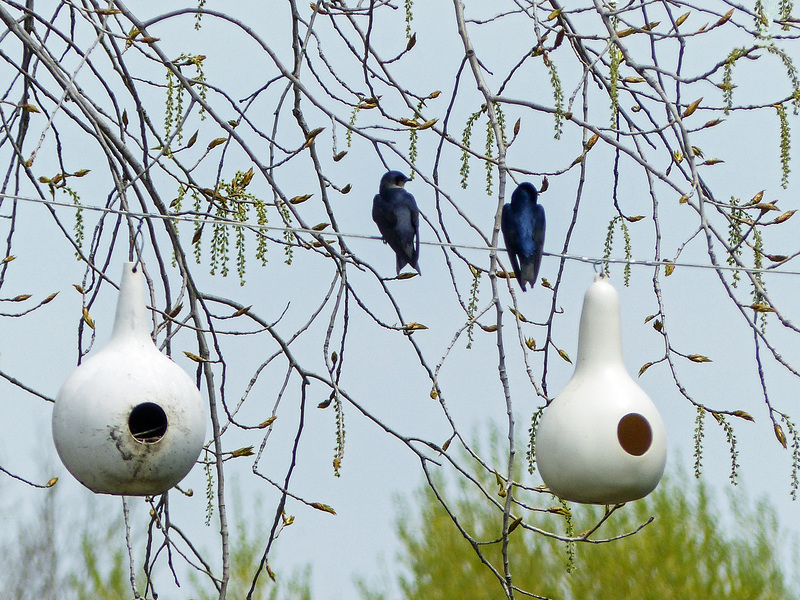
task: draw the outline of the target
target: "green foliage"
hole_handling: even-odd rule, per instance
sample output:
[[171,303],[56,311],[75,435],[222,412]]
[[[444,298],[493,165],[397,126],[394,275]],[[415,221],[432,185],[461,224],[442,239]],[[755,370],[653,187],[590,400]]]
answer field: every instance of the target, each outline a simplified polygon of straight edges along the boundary
[[[38,499],[34,514],[15,528],[7,528],[0,540],[0,553],[5,559],[0,574],[0,597],[17,600],[120,600],[166,598],[171,597],[196,600],[219,600],[219,591],[207,576],[190,568],[186,577],[179,569],[175,576],[194,591],[174,595],[155,593],[152,588],[145,589],[146,575],[140,570],[137,574],[136,593],[131,589],[129,560],[122,515],[100,510],[95,502],[73,502],[61,496],[58,486],[45,491]],[[230,576],[226,597],[231,600],[245,600],[261,560],[267,535],[264,514],[266,508],[250,494],[244,507],[238,487],[234,485],[233,502],[229,504],[230,550]],[[275,573],[268,567],[260,575],[251,600],[310,600],[310,566],[301,567],[285,573]],[[147,551],[141,523],[132,527],[134,532],[133,549],[136,564]],[[282,527],[290,526],[295,518],[284,516]],[[157,548],[159,532],[150,552]],[[174,533],[173,543],[181,537]]]
[[[419,132],[416,127],[410,127],[409,132],[409,155],[408,153],[409,162],[416,167],[416,162],[418,154],[418,148]],[[414,115],[412,115],[411,120],[413,121],[423,108],[425,102],[422,99],[418,104]],[[411,179],[414,179],[415,175],[413,168],[410,174]]]
[[[496,165],[494,159],[495,133],[492,121],[488,116],[488,107],[484,103],[479,111],[471,114],[467,120],[462,135],[462,151],[460,172],[461,176],[461,185],[463,189],[467,189],[470,168],[469,161],[472,131],[474,124],[482,114],[487,113],[485,150],[486,192],[488,196],[492,196],[493,178],[493,172]],[[499,103],[495,103],[493,107],[504,145],[507,144],[505,116]]]
[[[203,223],[199,219],[195,221],[192,243],[193,249],[193,257],[198,265],[201,261],[202,251],[201,236],[203,228]],[[196,214],[200,214],[201,208],[201,196],[192,188],[193,208]]]
[[76,502],[63,496],[61,490],[57,486],[44,491],[44,495],[35,498],[35,514],[29,515],[27,523],[17,520],[18,526],[16,530],[6,527],[0,540],[0,553],[4,558],[3,568],[0,572],[0,597],[18,600],[129,600],[134,597],[130,579],[130,571],[125,543],[125,529],[121,515],[112,516],[100,511],[94,502]]
[[339,478],[341,463],[343,458],[345,445],[345,426],[343,409],[343,405],[339,396],[335,393],[333,399],[335,413],[336,429],[336,441],[335,452],[333,462],[335,476]]
[[[485,147],[486,190],[487,196],[492,196],[493,178],[493,172],[497,163],[491,159],[494,159],[495,135],[495,131],[488,110],[484,110],[487,114],[487,131]],[[499,103],[494,103],[493,107],[501,137],[503,146],[507,146],[506,126],[505,115]]]
[[170,203],[170,209],[176,213],[181,211],[186,194],[188,186],[181,184],[178,187],[178,194],[176,198]]
[[729,476],[730,481],[732,485],[738,485],[738,470],[740,466],[738,462],[738,455],[737,442],[733,428],[728,421],[725,415],[715,412],[711,413],[717,422],[723,429],[729,446],[729,450],[731,458],[731,470]]
[[266,265],[267,261],[267,250],[268,248],[266,235],[263,232],[268,223],[268,219],[266,205],[264,202],[256,202],[254,205],[256,212],[258,229],[257,242],[257,247],[255,257],[262,265]]
[[798,490],[800,487],[800,433],[794,423],[789,419],[788,415],[775,411],[788,430],[791,439],[792,459],[791,484],[791,494],[792,500],[797,500]]
[[498,124],[501,134],[504,147],[508,145],[508,142],[506,134],[506,124],[505,115],[501,105],[495,102],[494,107]]
[[471,349],[474,338],[473,335],[475,322],[473,319],[478,307],[478,302],[480,287],[481,271],[470,265],[470,270],[473,276],[473,280],[470,289],[469,302],[467,308],[467,316],[470,322],[467,327],[467,334],[468,340],[466,348]]
[[[346,132],[346,144],[349,149],[352,145],[352,135],[357,119],[358,114],[361,109],[361,103],[354,105],[349,121],[349,126]],[[363,100],[360,102],[364,102]]]
[[[397,533],[403,548],[399,559],[406,572],[398,580],[402,598],[408,600],[441,600],[465,597],[465,590],[469,590],[469,600],[494,600],[502,596],[500,584],[488,568],[480,562],[471,546],[460,534],[429,488],[416,491],[413,503],[418,507],[412,512],[408,503],[401,504],[397,527]],[[563,557],[557,549],[559,544],[527,544],[519,527],[509,539],[509,553],[515,565],[527,565],[523,571],[530,573],[564,573]],[[469,496],[465,486],[459,482],[459,496],[454,505],[461,525],[478,539],[484,540],[497,539],[501,530],[501,518],[497,512],[483,514],[479,500]],[[496,568],[502,563],[500,543],[480,547],[484,555]],[[549,579],[544,585],[537,585],[534,591],[551,595],[558,590]],[[521,572],[513,579],[516,586],[526,588],[524,581],[529,581],[527,574]],[[444,483],[440,476],[433,479],[439,486]],[[368,593],[365,598],[379,598],[375,593]],[[556,525],[558,518],[551,517],[551,522]]]
[[[83,215],[83,209],[81,208],[80,199],[77,193],[66,185],[65,185],[59,189],[61,189],[69,195],[74,205],[77,207],[75,211],[75,223],[74,227],[75,235],[75,242],[79,249],[82,249],[83,244],[85,237],[85,225]],[[80,253],[76,251],[76,257],[80,258]]]
[[[247,598],[254,600],[311,600],[310,583],[311,571],[309,565],[288,574],[274,573],[268,562],[261,572],[252,594],[248,596],[254,576],[258,569],[264,549],[263,541],[267,536],[263,521],[258,513],[263,513],[263,508],[257,500],[249,506],[256,515],[247,517],[243,514],[242,504],[237,493],[233,511],[237,516],[229,540],[231,550],[230,557],[230,578],[228,584],[226,597],[231,600],[243,600]],[[206,577],[192,573],[191,581],[194,592],[193,600],[218,600],[219,593]]]
[[609,533],[627,531],[653,514],[657,520],[636,535],[612,543],[582,548],[579,569],[568,586],[574,598],[624,598],[739,599],[796,598],[779,563],[778,527],[774,511],[764,502],[750,506],[740,494],[739,500],[729,499],[728,504],[736,516],[735,534],[724,528],[720,513],[709,490],[701,483],[692,484],[680,475],[673,479],[668,477],[651,496],[626,508],[611,525]]
[[[622,231],[624,242],[624,251],[626,261],[632,260],[632,246],[629,232],[627,224],[622,216],[618,215],[611,220],[607,229],[607,233],[604,245],[604,253],[603,258],[605,262],[604,269],[606,276],[610,276],[610,265],[609,261],[613,247],[613,241],[615,228],[615,224],[619,223],[620,229]],[[629,287],[632,268],[630,262],[626,262],[624,266],[623,270],[624,276],[624,285]]]
[[[167,96],[165,106],[165,119],[164,123],[165,133],[165,137],[169,137],[174,125],[179,125],[183,99],[183,94],[180,90],[180,86],[176,77],[172,71],[168,69],[166,73]],[[178,129],[177,136],[179,142],[182,137],[182,131]]]
[[223,277],[227,276],[229,271],[228,267],[229,257],[229,226],[226,221],[227,213],[226,204],[222,201],[218,201],[215,205],[215,213],[216,219],[212,225],[211,260],[210,275],[216,275],[218,270]]
[[58,486],[37,493],[38,505],[26,522],[19,518],[21,514],[28,514],[19,502],[18,489],[9,477],[2,477],[0,481],[0,510],[4,516],[3,533],[0,537],[0,555],[4,566],[0,571],[0,597],[16,600],[51,600],[63,598],[64,583],[61,576],[63,560],[59,530],[65,522],[56,515],[60,500]]
[[725,114],[729,114],[732,107],[733,94],[732,71],[736,61],[748,54],[747,48],[736,48],[731,51],[726,59],[723,69],[723,79],[720,87],[723,91],[723,96],[725,103]]
[[[167,95],[165,105],[165,138],[169,138],[174,128],[176,138],[179,143],[182,139],[183,111],[183,105],[185,90],[180,81],[173,71],[168,68],[166,72],[166,79]],[[202,64],[206,57],[202,55],[181,54],[171,65],[179,70],[185,66],[194,66],[196,74],[194,81],[199,83],[199,94],[202,99],[206,100],[205,76]],[[199,113],[202,120],[205,116],[204,109],[200,106]],[[195,27],[199,26],[199,14]]]
[[[761,231],[756,227],[753,232],[754,269],[764,269],[763,237]],[[760,289],[765,289],[762,273],[757,271],[752,274],[754,282],[752,294],[753,302],[756,304],[762,303],[763,299]],[[762,327],[762,332],[766,325],[767,313],[763,311],[760,315]]]
[[279,202],[278,207],[286,227],[284,230],[283,235],[285,243],[284,246],[284,252],[285,258],[284,262],[288,265],[292,265],[293,253],[293,247],[296,240],[294,232],[290,229],[292,225],[292,214],[287,204],[283,202]]
[[[727,257],[727,263],[732,266],[736,264],[736,258],[740,258],[742,253],[741,248],[744,241],[742,227],[745,221],[745,215],[744,211],[740,206],[740,199],[731,196],[728,241],[733,251]],[[741,277],[738,270],[733,270],[733,276],[732,286],[736,287]]]
[[70,586],[76,594],[78,600],[96,600],[100,598],[107,600],[128,600],[132,596],[124,548],[116,543],[115,536],[123,526],[119,519],[109,524],[107,531],[100,536],[85,531],[81,539],[82,563],[70,576]]
[[206,478],[206,508],[205,523],[206,527],[210,526],[212,517],[214,512],[215,489],[215,484],[214,475],[212,467],[213,456],[210,452],[206,451],[206,458],[203,464],[204,473]]
[[[419,133],[417,129],[412,127],[409,131],[409,153],[408,158],[411,165],[416,166],[416,161],[418,154],[418,141]],[[410,175],[411,179],[413,179],[415,174],[413,170]]]
[[197,11],[195,17],[195,26],[194,26],[196,30],[200,30],[201,26],[201,20],[203,12],[203,9],[206,3],[206,0],[198,0]]
[[78,252],[82,249],[85,238],[85,226],[83,214],[83,210],[81,206],[80,198],[76,191],[69,187],[66,182],[69,177],[83,177],[90,171],[82,170],[75,173],[59,173],[55,177],[51,178],[45,176],[39,177],[39,182],[47,184],[52,198],[55,200],[56,190],[62,191],[69,196],[72,201],[73,205],[77,207],[75,210],[75,221],[74,228],[75,236],[74,240],[78,250],[75,254],[79,261],[82,255]]
[[789,22],[792,17],[792,12],[794,8],[794,4],[792,0],[779,0],[779,17],[783,22],[782,27],[781,27],[783,31],[789,31],[790,27]]
[[461,160],[461,167],[460,171],[461,175],[461,185],[463,189],[467,188],[470,167],[469,166],[469,152],[471,141],[472,129],[475,122],[485,110],[485,106],[483,106],[480,111],[471,114],[467,121],[462,134],[462,144],[463,146]]
[[536,471],[535,442],[536,429],[545,409],[544,405],[532,413],[531,424],[528,431],[528,447],[526,452],[527,470],[529,474],[533,474]]
[[485,155],[487,159],[485,162],[486,178],[486,188],[485,188],[487,196],[492,196],[493,174],[494,165],[492,160],[495,140],[494,129],[491,120],[487,118],[486,132]]
[[[622,56],[622,52],[616,43],[612,43],[609,48],[610,62],[609,87],[609,92],[611,103],[611,129],[616,130],[618,126],[619,103],[619,68],[621,64]],[[609,8],[614,14],[611,21],[612,27],[616,30],[619,25],[619,18],[616,12],[616,2],[613,0],[609,3]]]
[[[757,44],[756,48],[765,50],[769,53],[778,57],[783,64],[792,88],[792,99],[795,115],[800,109],[800,75],[791,58],[785,51],[773,42]],[[747,56],[751,56],[752,50],[741,47],[732,50],[726,59],[723,68],[723,80],[719,86],[723,91],[723,95],[725,102],[725,114],[729,114],[732,107],[733,91],[732,72],[734,64],[740,59]],[[752,56],[753,60],[758,56]],[[756,14],[760,14],[757,9]],[[760,18],[756,17],[758,22]]]
[[773,43],[771,43],[763,46],[768,52],[779,57],[784,66],[787,76],[791,83],[792,89],[792,94],[795,114],[797,114],[800,104],[800,76],[790,56],[784,50]]
[[544,63],[548,70],[550,78],[550,82],[553,92],[555,110],[554,114],[555,124],[555,139],[560,139],[563,131],[563,125],[565,113],[564,110],[564,95],[561,83],[555,63],[550,59],[548,54],[545,51],[542,55]]
[[[743,206],[739,198],[731,197],[729,212],[728,241],[731,249],[727,257],[727,263],[732,266],[736,265],[743,253],[743,248],[749,246],[753,252],[753,268],[758,269],[763,269],[765,256],[763,244],[762,224],[748,216],[744,208],[761,206],[763,192],[759,192],[749,203]],[[752,293],[752,300],[755,305],[763,303],[762,290],[766,289],[761,272],[756,271],[752,273],[753,288]],[[734,269],[733,274],[732,286],[736,287],[741,278],[739,271]],[[768,312],[759,312],[762,328],[766,326]],[[748,237],[752,236],[752,242],[748,244]]]
[[[569,538],[574,538],[576,535],[573,519],[573,515],[568,503],[563,500],[559,500],[560,505],[564,519],[564,534]],[[573,573],[577,567],[576,563],[577,555],[576,541],[570,540],[565,542],[566,548],[566,561],[564,567],[567,573]]]
[[[235,241],[236,249],[236,259],[237,273],[239,277],[242,287],[245,282],[244,278],[246,261],[245,254],[244,227],[240,226],[235,228],[236,237]],[[247,223],[247,212],[248,205],[244,202],[239,201],[234,204],[234,220],[243,224]]]
[[754,5],[753,14],[755,29],[757,36],[762,37],[764,36],[769,25],[769,20],[767,19],[762,0],[756,0]]
[[702,473],[703,444],[705,415],[706,410],[700,405],[696,405],[697,413],[695,421],[694,440],[694,474],[695,478],[699,478]]
[[[779,526],[773,509],[764,502],[754,504],[740,494],[718,503],[705,485],[678,472],[666,476],[654,493],[615,512],[591,539],[606,539],[634,531],[654,516],[654,521],[632,536],[605,543],[578,543],[572,573],[565,571],[564,542],[517,528],[509,538],[509,556],[514,587],[549,598],[640,600],[678,598],[682,600],[789,599],[797,597],[780,563]],[[398,582],[402,598],[432,600],[468,597],[473,600],[502,598],[500,582],[479,559],[470,543],[463,538],[428,486],[415,491],[413,502],[401,501],[396,528],[402,545],[399,559],[405,570]],[[433,476],[462,526],[477,540],[496,540],[501,532],[501,514],[462,482],[448,486],[437,473]],[[567,532],[583,531],[593,526],[603,515],[603,507],[574,505],[554,507],[562,516],[534,512],[535,525],[556,531],[563,528],[563,515],[568,515]],[[500,543],[479,545],[487,560],[502,573]],[[362,583],[362,597],[375,600],[389,596]],[[724,521],[720,514],[735,514],[733,522]],[[567,566],[571,560],[568,548]]]
[[790,130],[786,113],[786,109],[783,103],[775,105],[778,114],[780,125],[780,153],[782,177],[781,181],[781,185],[784,189],[788,188],[790,168],[790,153],[791,145]]
[[611,103],[611,128],[616,130],[617,126],[619,107],[619,86],[619,68],[621,63],[622,53],[615,44],[611,44],[609,51],[611,60],[610,65],[610,72],[609,91]]
[[[210,271],[213,276],[219,271],[224,278],[229,272],[228,264],[230,257],[230,229],[234,228],[235,263],[241,286],[245,283],[246,250],[245,239],[245,229],[251,208],[255,207],[259,226],[265,226],[267,222],[266,204],[246,189],[253,177],[253,169],[246,172],[237,171],[230,182],[219,182],[217,191],[206,190],[207,195],[213,198],[212,204],[215,218],[212,224]],[[265,237],[259,232],[256,256],[264,266],[267,260],[266,253],[267,249]],[[204,226],[199,221],[196,225],[194,241],[196,261],[201,261],[199,248],[200,240],[199,230]]]
[[[274,572],[270,566],[269,561],[260,569],[264,548],[264,541],[268,536],[264,516],[266,509],[258,496],[244,495],[234,479],[233,501],[229,503],[229,514],[233,515],[233,519],[229,520],[230,572],[226,596],[230,600],[306,600],[311,600],[310,583],[311,571],[308,565],[294,570],[289,573]],[[191,600],[218,600],[219,594],[216,588],[205,575],[192,571],[189,575],[194,592]],[[287,517],[284,513],[281,527],[290,526],[295,517]],[[248,594],[253,584],[254,575],[261,571],[251,596]]]

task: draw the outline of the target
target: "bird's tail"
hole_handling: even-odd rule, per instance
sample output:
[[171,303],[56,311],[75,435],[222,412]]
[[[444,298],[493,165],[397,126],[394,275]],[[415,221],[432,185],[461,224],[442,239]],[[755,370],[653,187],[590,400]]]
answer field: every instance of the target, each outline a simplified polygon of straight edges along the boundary
[[404,266],[408,264],[409,265],[416,270],[418,274],[422,274],[418,264],[418,259],[410,258],[412,259],[402,256],[398,253],[396,257],[396,270],[398,275],[399,275]]
[[535,259],[536,258],[520,257],[519,263],[520,265],[520,283],[522,284],[525,282],[529,283],[533,288],[536,284],[538,275],[539,265]]
[[404,266],[407,264],[416,270],[420,275],[421,273],[418,263],[418,247],[415,249],[414,243],[406,243],[408,244],[403,244],[401,252],[396,252],[396,268],[398,276]]

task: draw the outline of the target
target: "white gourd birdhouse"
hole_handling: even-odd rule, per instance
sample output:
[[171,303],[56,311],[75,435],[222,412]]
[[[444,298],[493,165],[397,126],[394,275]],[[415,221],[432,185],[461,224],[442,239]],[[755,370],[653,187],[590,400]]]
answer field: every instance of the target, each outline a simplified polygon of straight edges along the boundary
[[596,504],[616,504],[642,498],[655,489],[663,473],[666,460],[666,436],[661,418],[654,404],[628,373],[623,364],[618,294],[606,278],[598,276],[586,292],[581,316],[576,364],[573,376],[562,391],[545,410],[536,431],[535,450],[537,465],[544,482],[553,493],[565,500]]
[[94,492],[121,495],[154,495],[163,493],[183,479],[195,463],[205,440],[205,410],[200,392],[187,373],[157,349],[151,338],[144,298],[143,274],[133,263],[125,263],[123,271],[113,331],[109,343],[86,360],[66,379],[56,397],[51,426],[55,445],[63,464],[77,480]]

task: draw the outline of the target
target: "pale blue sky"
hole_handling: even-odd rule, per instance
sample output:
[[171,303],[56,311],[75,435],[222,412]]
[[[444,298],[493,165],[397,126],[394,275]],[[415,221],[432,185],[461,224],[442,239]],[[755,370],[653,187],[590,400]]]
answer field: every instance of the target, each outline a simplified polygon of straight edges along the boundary
[[[412,491],[423,479],[416,456],[346,404],[347,443],[341,478],[333,477],[334,424],[332,411],[312,408],[328,395],[312,385],[304,440],[291,490],[306,499],[334,506],[336,517],[291,502],[286,510],[297,518],[275,543],[273,568],[286,575],[292,565],[313,564],[315,599],[353,598],[352,576],[375,576],[384,560],[394,570],[393,495]],[[747,410],[757,422],[735,421],[742,483],[736,490],[767,496],[787,528],[795,534],[799,507],[789,497],[791,455],[775,441],[753,366],[753,337],[731,305],[714,271],[678,267],[670,278],[661,278],[671,340],[679,351],[711,356],[709,364],[680,363],[680,380],[697,400],[719,410]],[[0,368],[51,397],[75,365],[81,298],[72,286],[82,281],[83,269],[42,205],[22,202],[19,207],[18,232],[2,297],[31,292],[37,299],[59,290],[57,300],[26,318],[0,320]],[[375,416],[401,434],[443,443],[451,433],[437,403],[429,398],[430,382],[402,336],[376,327],[361,311],[353,309],[342,386]],[[795,178],[786,191],[779,188],[777,117],[768,111],[735,117],[691,139],[707,154],[726,161],[701,171],[721,202],[735,195],[746,201],[761,190],[784,211],[798,207]],[[282,248],[273,245],[267,268],[257,266],[251,248],[245,287],[234,278],[210,277],[206,265],[194,269],[201,287],[220,296],[230,296],[272,322],[289,306],[278,328],[287,337],[322,299],[333,276],[330,262],[298,250],[291,268],[282,263]],[[206,16],[198,33],[189,15],[152,27],[166,54],[204,53],[207,80],[228,90],[237,101],[274,74],[254,45],[230,43],[235,29]],[[424,109],[426,118],[443,117],[463,50],[455,29],[451,3],[415,3],[416,48],[392,68],[393,76],[419,93],[444,92]],[[505,404],[498,381],[495,336],[476,329],[474,347],[467,351],[460,339],[442,369],[440,379],[452,418],[467,437],[490,421],[504,426]],[[1,405],[13,424],[0,440],[0,465],[38,481],[57,473],[70,504],[87,503],[90,493],[78,486],[57,463],[50,435],[50,405],[4,383]],[[423,276],[389,284],[406,318],[430,327],[414,335],[430,364],[435,366],[465,318],[455,299],[441,248],[424,244],[420,260]],[[341,232],[378,235],[368,211],[383,168],[371,145],[357,138],[344,161],[324,166],[336,185],[353,184],[349,195],[331,194]],[[663,354],[662,338],[643,320],[657,310],[652,289],[652,267],[635,266],[630,288],[622,285],[622,266],[613,266],[611,279],[621,298],[625,362],[632,373]],[[553,119],[508,107],[509,126],[521,115],[522,129],[509,154],[509,164],[543,173],[565,168],[580,152],[580,132],[567,124],[562,141],[553,140]],[[611,216],[612,154],[601,142],[589,153],[585,199],[569,252],[599,258]],[[664,364],[651,368],[639,381],[658,407],[667,427],[670,459],[691,469],[695,412],[674,387]],[[507,19],[484,28],[471,28],[477,55],[496,76],[486,76],[493,89],[533,42],[530,22]],[[485,197],[483,165],[473,159],[469,189],[460,189],[458,152],[450,148],[440,167],[440,184],[486,235],[490,235],[497,199]],[[575,356],[580,305],[595,272],[590,264],[569,261],[560,290],[554,338],[570,356]],[[577,183],[577,169],[550,179],[550,189],[540,197],[548,216],[547,251],[559,252],[570,221]],[[770,56],[735,67],[735,101],[745,104],[771,98],[774,85],[790,90],[778,59]],[[504,313],[506,350],[518,435],[523,440],[531,412],[540,404],[527,380],[510,313]],[[229,463],[230,477],[240,488],[246,512],[268,529],[277,499],[274,490],[250,474],[251,458]],[[256,336],[231,340],[228,352],[229,401],[240,396],[254,370],[273,348]],[[208,3],[208,8],[236,11],[288,61],[285,8],[245,2],[233,8]],[[276,480],[282,480],[296,422],[296,396],[285,399],[260,465]],[[661,185],[662,253],[669,259],[697,226],[695,214]],[[191,500],[172,493],[173,510],[209,547],[213,547],[215,526],[203,528],[205,479],[201,468],[195,468],[182,485],[196,491]],[[712,486],[726,488],[731,463],[723,431],[707,416],[703,476]],[[92,168],[94,174],[74,183],[85,203],[102,204],[111,188],[95,149],[86,146],[67,169]],[[256,424],[268,416],[284,374],[281,366],[267,371],[238,416]],[[405,47],[402,8],[383,11],[374,26],[375,44],[387,59]],[[643,174],[623,160],[621,203],[628,215],[653,213]],[[553,99],[540,62],[530,63],[504,94],[549,105]],[[798,381],[767,358],[766,374],[776,408],[795,414]],[[350,249],[387,276],[393,275],[394,256],[375,239],[347,239]],[[769,291],[790,320],[797,321],[796,276],[764,275]],[[459,139],[467,116],[481,106],[470,74],[466,72],[448,131]],[[351,268],[351,282],[380,317],[394,324],[391,308],[373,278]],[[316,370],[323,371],[321,344],[329,314],[292,348]],[[768,232],[768,253],[797,253],[798,226],[794,219]],[[525,317],[538,322],[547,318],[551,293],[539,288],[516,296]],[[110,336],[116,295],[107,287],[93,309],[99,345]],[[277,178],[289,196],[314,191],[307,166],[281,171]],[[653,258],[652,219],[630,225],[634,258]],[[733,45],[702,45],[688,55],[686,72],[723,59]],[[782,355],[792,364],[800,363],[797,340],[772,319],[768,329]],[[427,218],[436,221],[433,190],[418,177],[407,185]],[[554,396],[570,378],[571,367],[553,355],[547,382]],[[17,506],[29,507],[39,493],[9,479],[1,487]],[[429,179],[437,141],[423,132],[417,165]],[[231,432],[225,436],[225,449],[262,443],[263,431]],[[316,144],[332,147],[331,122],[309,107],[306,114],[310,127],[326,126]],[[180,351],[197,349],[190,333],[174,341],[175,360],[191,373],[195,366]],[[269,131],[274,93],[247,114]],[[688,243],[680,262],[707,263],[703,238]],[[107,276],[118,282],[128,243],[119,243]],[[326,219],[319,202],[301,204],[302,215],[311,225]],[[448,229],[463,244],[479,244],[479,237],[463,224]],[[202,130],[198,148],[221,133],[195,119],[186,131]],[[241,154],[233,150],[224,177],[251,166]],[[540,275],[554,282],[559,259],[545,256]],[[27,513],[0,511],[0,528],[7,530]],[[577,75],[564,66],[561,72],[567,96],[577,87]],[[119,513],[119,498],[99,497],[100,510]],[[257,173],[250,191],[270,197],[265,180]],[[488,268],[488,252],[468,250],[464,254]],[[469,272],[458,262],[460,292],[468,292]],[[159,177],[163,198],[174,197],[174,182]],[[701,83],[697,93],[719,101],[720,91]],[[47,143],[37,164],[51,164],[54,152]],[[535,375],[541,374],[541,353],[528,355]],[[480,149],[486,121],[477,122],[473,136]],[[597,114],[605,115],[606,102],[593,88]],[[491,296],[485,277],[480,299],[482,308]],[[345,147],[345,129],[336,127],[338,150]],[[148,507],[135,499],[132,510],[143,518]],[[424,243],[436,240],[426,224],[420,233]],[[662,154],[650,151],[658,168],[668,167]],[[407,138],[395,135],[399,152],[407,153]],[[525,328],[538,341],[545,337],[540,327]],[[253,497],[264,499],[256,514],[249,513]],[[343,72],[358,76],[358,65],[351,60]],[[387,106],[400,115],[399,102],[387,96]],[[696,116],[698,124],[722,114],[703,113]],[[408,169],[384,151],[392,168]],[[507,290],[501,285],[502,305],[512,303]],[[618,230],[614,256],[623,255]],[[85,213],[89,232],[97,214]],[[70,224],[72,209],[57,211]],[[161,89],[147,103],[157,107]],[[215,176],[209,160],[208,186]],[[181,231],[189,243],[191,225]]]

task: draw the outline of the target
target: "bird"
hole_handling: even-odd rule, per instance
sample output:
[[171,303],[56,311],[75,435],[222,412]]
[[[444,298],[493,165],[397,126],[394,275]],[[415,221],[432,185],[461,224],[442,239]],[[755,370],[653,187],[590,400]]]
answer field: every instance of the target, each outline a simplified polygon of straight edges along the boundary
[[537,279],[542,257],[545,234],[545,209],[537,203],[538,190],[529,182],[523,182],[516,188],[511,197],[511,201],[503,206],[501,217],[501,229],[513,270],[523,292],[526,292],[526,283],[534,286]]
[[387,171],[380,180],[379,193],[373,197],[372,217],[378,228],[384,241],[393,249],[396,255],[396,268],[398,276],[403,267],[408,264],[421,274],[420,268],[418,264],[419,252],[419,212],[414,196],[404,189],[405,183],[411,179],[399,171]]

